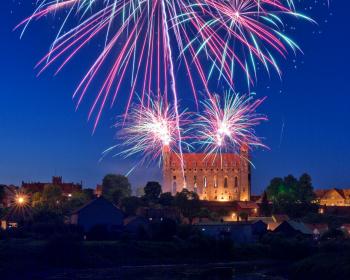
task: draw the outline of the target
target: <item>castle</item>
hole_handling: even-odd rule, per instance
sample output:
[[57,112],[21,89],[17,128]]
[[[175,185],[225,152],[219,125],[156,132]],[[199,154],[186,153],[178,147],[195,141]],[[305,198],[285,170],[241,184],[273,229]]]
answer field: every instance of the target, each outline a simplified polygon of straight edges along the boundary
[[228,153],[219,155],[202,153],[183,153],[181,165],[181,157],[176,153],[170,151],[166,146],[163,151],[163,191],[172,193],[173,195],[185,188],[189,190],[197,193],[202,200],[215,201],[249,201],[251,193],[251,175],[249,161],[249,154],[247,146],[242,146],[239,154]]
[[33,193],[38,192],[42,193],[46,185],[52,185],[59,186],[61,189],[64,196],[68,196],[72,194],[74,192],[81,192],[82,188],[82,183],[69,183],[63,182],[62,177],[60,176],[53,176],[51,182],[22,182],[22,186],[21,188],[26,192],[28,192]]

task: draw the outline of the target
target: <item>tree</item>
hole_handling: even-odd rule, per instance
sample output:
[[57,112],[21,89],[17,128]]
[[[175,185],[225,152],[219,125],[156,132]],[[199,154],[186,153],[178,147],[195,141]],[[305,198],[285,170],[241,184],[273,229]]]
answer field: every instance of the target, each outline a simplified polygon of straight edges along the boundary
[[311,177],[307,174],[303,174],[298,181],[294,176],[290,175],[286,176],[284,179],[278,178],[274,178],[270,183],[266,190],[267,195],[269,199],[273,202],[273,213],[285,213],[293,217],[301,217],[310,212],[318,209],[316,205],[311,203],[314,199],[313,189],[311,181]]
[[277,195],[278,194],[281,187],[284,183],[282,178],[278,177],[274,177],[270,182],[270,183],[266,189],[266,191],[267,195],[270,200],[274,200]]
[[315,199],[315,195],[313,189],[311,176],[306,173],[305,173],[299,178],[298,187],[296,191],[296,196],[299,201],[303,203],[310,203]]
[[94,190],[90,188],[85,188],[87,189],[83,189],[82,192],[85,195],[86,199],[91,200],[95,198]]
[[270,216],[271,212],[271,211],[267,195],[266,191],[264,191],[261,202],[260,207],[260,211],[263,216]]
[[188,191],[187,189],[183,189],[182,191],[177,193],[175,196],[175,205],[179,208],[182,213],[183,216],[189,219],[190,224],[192,224],[193,219],[198,215],[200,208],[200,203],[198,194],[194,192]]
[[128,180],[128,178],[122,175],[108,174],[103,178],[102,189],[102,195],[106,198],[112,202],[116,204],[119,204],[123,198],[131,196],[132,191],[131,189],[131,185]]
[[153,202],[157,201],[162,191],[161,185],[157,182],[150,181],[152,182],[148,182],[144,188],[144,198],[148,201]]
[[89,196],[86,193],[82,192],[74,192],[70,198],[64,202],[63,209],[68,214],[72,211],[82,206],[87,203],[91,200]]
[[0,185],[0,204],[1,204],[5,197],[5,187],[7,186],[3,185]]
[[240,220],[245,221],[247,221],[249,216],[249,214],[247,212],[243,211],[239,213],[239,216]]
[[121,204],[123,210],[127,216],[132,216],[136,215],[138,208],[142,206],[142,202],[141,199],[135,196],[129,196],[131,197],[126,197],[122,199]]
[[36,192],[32,195],[31,199],[33,208],[34,207],[35,207],[39,205],[42,201],[42,193],[40,192]]
[[47,203],[50,207],[56,206],[61,202],[62,198],[62,191],[60,187],[60,186],[49,184],[47,185],[45,185],[44,188],[42,196],[43,202]]
[[164,206],[172,206],[174,203],[174,198],[170,192],[166,192],[161,194],[160,193],[159,200],[158,199],[159,203],[160,204]]

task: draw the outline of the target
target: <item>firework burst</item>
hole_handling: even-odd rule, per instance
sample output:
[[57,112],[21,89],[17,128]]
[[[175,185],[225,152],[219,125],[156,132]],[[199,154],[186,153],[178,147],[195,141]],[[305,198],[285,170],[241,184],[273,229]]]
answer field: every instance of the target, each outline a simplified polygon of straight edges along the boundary
[[197,132],[197,142],[203,146],[205,153],[212,154],[220,154],[223,152],[238,152],[241,146],[245,145],[249,147],[265,147],[260,140],[255,134],[254,127],[263,121],[268,119],[264,116],[256,113],[256,109],[264,100],[264,98],[255,100],[250,96],[242,96],[228,92],[226,92],[222,101],[218,95],[213,95],[206,101],[202,102],[204,107],[203,113],[198,115],[198,118],[193,125],[193,130]]
[[[122,139],[122,143],[112,147],[105,151],[105,154],[117,148],[123,150],[116,155],[121,155],[126,158],[138,154],[142,154],[144,159],[140,162],[142,163],[146,161],[162,161],[163,151],[170,151],[178,153],[181,156],[179,149],[179,141],[184,145],[183,139],[179,140],[179,135],[177,123],[177,115],[173,106],[168,105],[161,99],[154,100],[150,99],[150,106],[145,108],[139,103],[132,106],[124,124],[118,120],[116,127],[122,127],[118,134],[118,139]],[[186,112],[180,113],[181,124],[185,124],[186,120]],[[182,128],[180,132],[182,135],[186,133]]]
[[[226,81],[229,87],[233,88],[235,68],[239,67],[246,75],[249,83],[253,82],[258,61],[267,68],[272,65],[280,72],[273,53],[277,53],[283,56],[287,55],[287,48],[291,47],[294,51],[298,49],[297,45],[283,33],[283,16],[288,15],[309,20],[310,19],[296,12],[294,2],[290,0],[82,0],[40,0],[35,12],[21,23],[25,30],[29,23],[48,15],[66,12],[61,19],[61,26],[49,52],[37,65],[40,69],[39,74],[53,64],[58,63],[57,73],[81,50],[93,40],[100,42],[101,34],[105,34],[104,46],[76,89],[74,96],[77,100],[77,107],[82,102],[94,80],[102,71],[104,79],[95,97],[88,116],[95,116],[94,130],[107,103],[114,104],[122,85],[130,81],[130,89],[125,110],[127,113],[136,91],[140,93],[142,102],[148,104],[147,93],[155,92],[158,96],[162,94],[165,100],[173,103],[179,125],[178,98],[175,69],[181,66],[185,71],[197,105],[197,98],[195,86],[197,81],[202,83],[205,91],[209,93],[208,82],[215,72],[219,73],[218,78]],[[212,67],[203,67],[209,61]]]

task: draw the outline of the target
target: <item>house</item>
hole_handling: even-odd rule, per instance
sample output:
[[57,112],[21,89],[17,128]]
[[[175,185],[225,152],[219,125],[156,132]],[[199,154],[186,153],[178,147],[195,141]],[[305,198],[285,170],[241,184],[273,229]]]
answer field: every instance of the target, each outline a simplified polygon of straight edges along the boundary
[[86,233],[94,227],[102,225],[107,227],[108,230],[116,230],[122,228],[123,224],[124,215],[122,211],[110,202],[101,196],[101,197],[95,199],[85,205],[72,213],[70,217],[70,223],[72,224],[81,226]]
[[252,234],[258,238],[260,238],[267,233],[268,230],[267,229],[268,226],[267,225],[264,221],[260,220],[256,220],[258,221],[253,221],[251,222],[252,228]]
[[228,238],[232,240],[236,243],[242,244],[245,243],[250,243],[256,241],[253,232],[253,228],[251,223],[231,222],[207,222],[205,223],[197,223],[193,225],[196,228],[204,235],[212,237],[217,239]]
[[280,224],[273,232],[276,233],[280,233],[287,236],[292,236],[301,235],[310,237],[313,236],[313,233],[311,229],[306,225],[304,223],[292,220],[288,220],[290,221],[285,221]]
[[321,190],[317,190],[315,191],[316,199],[322,207],[323,206],[350,206],[350,189],[345,189],[331,188],[333,189]]
[[278,227],[282,222],[286,221],[290,220],[289,219],[288,215],[281,215],[275,214],[270,217],[249,217],[248,221],[258,221],[260,220],[266,224],[267,224],[267,229],[270,231],[272,231]]
[[27,208],[24,208],[12,207],[9,212],[4,215],[1,219],[1,229],[6,230],[16,228],[20,226],[25,221],[30,217],[30,215]]

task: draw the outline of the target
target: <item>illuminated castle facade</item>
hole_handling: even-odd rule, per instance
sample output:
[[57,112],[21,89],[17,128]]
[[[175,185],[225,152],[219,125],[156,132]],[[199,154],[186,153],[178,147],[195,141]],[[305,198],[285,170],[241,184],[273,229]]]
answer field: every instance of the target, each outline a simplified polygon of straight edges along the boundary
[[176,153],[172,152],[165,148],[163,152],[163,192],[171,192],[173,195],[185,188],[189,190],[197,193],[202,200],[215,201],[249,201],[251,192],[251,179],[250,166],[248,160],[249,155],[247,147],[242,147],[239,154],[225,154],[219,155],[200,153],[183,153],[183,170],[182,170],[180,157]]

